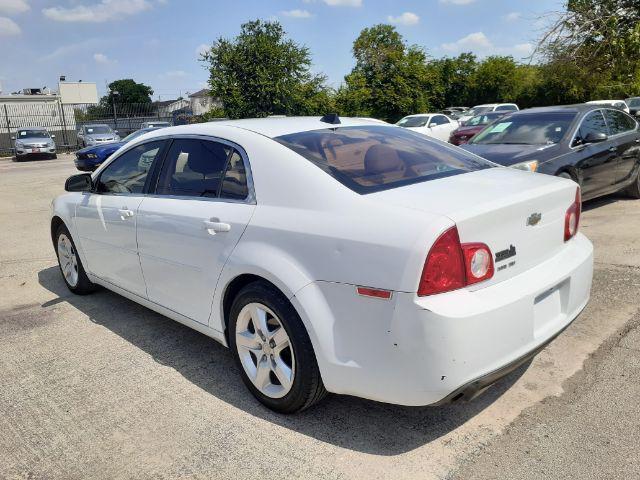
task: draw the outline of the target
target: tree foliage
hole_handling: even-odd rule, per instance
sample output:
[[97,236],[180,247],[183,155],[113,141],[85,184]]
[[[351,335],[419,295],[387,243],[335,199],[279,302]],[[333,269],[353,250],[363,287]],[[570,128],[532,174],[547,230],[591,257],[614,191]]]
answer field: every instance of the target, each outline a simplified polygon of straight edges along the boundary
[[111,106],[114,102],[117,104],[150,104],[152,101],[153,89],[145,84],[136,82],[132,79],[122,79],[111,82],[108,86],[109,90],[108,94],[102,97],[100,101],[101,105],[106,106]]
[[308,49],[287,38],[282,26],[277,22],[256,20],[243,24],[239,35],[234,39],[218,38],[209,51],[203,54],[203,61],[208,64],[210,74],[209,83],[211,94],[222,102],[224,114],[229,118],[262,117],[270,115],[317,114],[326,112],[331,103],[331,92],[325,84],[325,76],[310,73],[311,61]]
[[423,50],[416,46],[407,46],[400,35],[393,26],[381,24],[363,30],[353,44],[353,52],[356,62],[354,68],[345,78],[345,85],[338,91],[336,102],[342,112],[353,115],[370,116],[391,121],[397,120],[408,112],[419,112],[428,110],[436,96],[436,75],[427,66],[427,57]]

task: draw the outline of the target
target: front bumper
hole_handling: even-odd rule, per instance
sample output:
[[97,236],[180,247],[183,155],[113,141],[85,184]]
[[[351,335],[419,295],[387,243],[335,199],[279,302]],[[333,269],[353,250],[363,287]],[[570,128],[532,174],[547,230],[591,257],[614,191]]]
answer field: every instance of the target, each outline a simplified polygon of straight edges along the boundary
[[315,282],[305,287],[292,299],[310,333],[324,382],[329,391],[357,396],[390,403],[414,406],[445,403],[461,396],[468,398],[532,358],[576,318],[588,302],[593,271],[593,247],[587,238],[579,234],[556,256],[508,280],[472,291],[465,289],[429,297],[417,297],[414,293],[394,292],[392,299],[387,301],[357,296],[353,285],[324,282]]

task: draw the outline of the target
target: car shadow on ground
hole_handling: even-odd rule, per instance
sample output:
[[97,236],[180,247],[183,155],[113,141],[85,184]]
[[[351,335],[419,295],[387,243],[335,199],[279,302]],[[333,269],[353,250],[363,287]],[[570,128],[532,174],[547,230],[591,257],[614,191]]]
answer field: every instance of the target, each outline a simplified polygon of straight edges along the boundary
[[637,199],[635,199],[621,192],[611,194],[589,200],[584,201],[582,205],[582,211],[588,211],[614,203],[622,201],[633,201]]
[[422,446],[452,431],[489,406],[507,390],[526,370],[530,363],[525,364],[472,401],[437,407],[403,407],[375,402],[348,396],[330,395],[322,402],[306,411],[292,415],[281,415],[268,410],[256,401],[244,386],[228,349],[208,337],[105,289],[100,290],[88,296],[77,296],[68,291],[57,266],[44,269],[38,273],[39,283],[45,288],[55,294],[57,298],[45,303],[42,307],[67,302],[88,316],[91,321],[103,326],[150,355],[157,363],[173,368],[190,381],[205,391],[221,400],[254,416],[336,446],[377,455],[397,455]]

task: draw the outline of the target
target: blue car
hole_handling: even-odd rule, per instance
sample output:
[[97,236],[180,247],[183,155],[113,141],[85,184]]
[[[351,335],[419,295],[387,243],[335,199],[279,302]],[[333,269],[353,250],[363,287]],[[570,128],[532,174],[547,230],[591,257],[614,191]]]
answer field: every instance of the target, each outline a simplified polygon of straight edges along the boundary
[[94,171],[118,149],[130,141],[146,133],[159,129],[160,127],[151,127],[138,130],[125,137],[122,141],[103,144],[87,147],[77,151],[74,162],[78,170],[83,171]]

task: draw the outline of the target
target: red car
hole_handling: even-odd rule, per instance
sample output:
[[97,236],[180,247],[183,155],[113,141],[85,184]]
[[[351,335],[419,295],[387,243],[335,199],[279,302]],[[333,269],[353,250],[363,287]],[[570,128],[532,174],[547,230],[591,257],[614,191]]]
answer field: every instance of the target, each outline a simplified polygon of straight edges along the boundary
[[453,131],[450,136],[449,141],[451,143],[458,146],[466,143],[474,136],[480,132],[489,124],[500,118],[506,114],[512,112],[497,111],[492,112],[488,112],[477,115],[471,118],[458,128]]

